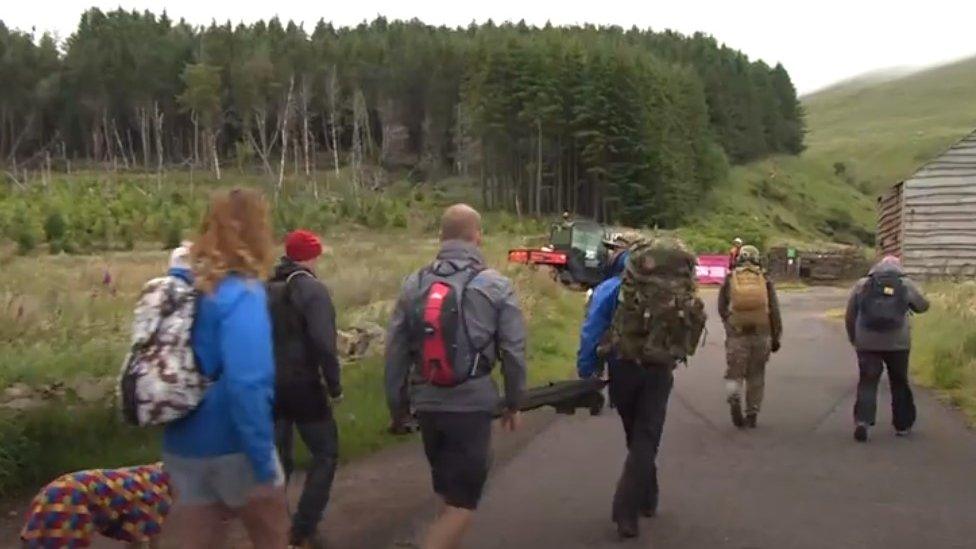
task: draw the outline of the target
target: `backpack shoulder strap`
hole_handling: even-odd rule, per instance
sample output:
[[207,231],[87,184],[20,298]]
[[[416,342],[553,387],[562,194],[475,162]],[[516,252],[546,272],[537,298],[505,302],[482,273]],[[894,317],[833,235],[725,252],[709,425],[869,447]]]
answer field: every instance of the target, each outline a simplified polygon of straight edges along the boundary
[[285,280],[286,288],[292,280],[298,276],[306,276],[312,278],[316,278],[312,274],[304,270],[297,270],[287,276]]
[[316,277],[307,271],[303,270],[298,270],[293,272],[287,276],[284,282],[284,291],[286,299],[288,300],[290,305],[295,306],[293,299],[291,285],[292,280],[302,276],[317,280]]

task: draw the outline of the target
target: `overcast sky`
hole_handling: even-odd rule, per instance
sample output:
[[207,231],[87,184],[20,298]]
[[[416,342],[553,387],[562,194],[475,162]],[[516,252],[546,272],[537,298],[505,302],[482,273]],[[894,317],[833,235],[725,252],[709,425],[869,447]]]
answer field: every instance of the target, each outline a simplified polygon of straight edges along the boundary
[[540,26],[549,20],[554,24],[590,23],[677,30],[686,33],[701,31],[712,34],[720,41],[770,63],[783,62],[802,94],[868,71],[896,67],[929,65],[976,54],[974,23],[976,19],[976,0],[802,0],[649,0],[630,2],[615,0],[564,1],[524,0],[346,0],[333,2],[290,0],[259,1],[237,0],[1,0],[0,18],[9,26],[23,30],[52,31],[65,38],[75,29],[80,13],[92,5],[108,10],[118,7],[167,11],[174,19],[182,17],[195,24],[205,24],[214,19],[248,22],[274,16],[303,22],[309,31],[321,17],[340,25],[353,25],[381,14],[391,19],[416,17],[430,24],[462,25],[491,18],[497,22],[522,19]]

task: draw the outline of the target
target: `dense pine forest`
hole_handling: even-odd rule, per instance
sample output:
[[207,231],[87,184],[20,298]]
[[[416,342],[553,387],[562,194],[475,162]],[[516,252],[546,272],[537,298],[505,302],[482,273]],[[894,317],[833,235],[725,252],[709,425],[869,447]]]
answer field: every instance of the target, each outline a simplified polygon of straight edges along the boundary
[[96,165],[118,170],[160,171],[182,167],[211,170],[218,179],[227,169],[260,169],[274,186],[293,174],[312,178],[326,170],[350,169],[359,186],[381,189],[385,171],[399,171],[418,181],[459,173],[479,182],[485,205],[532,215],[568,210],[602,219],[641,225],[674,226],[726,173],[729,166],[777,153],[797,154],[804,149],[804,116],[786,68],[755,61],[708,36],[612,27],[532,27],[525,24],[484,24],[455,29],[380,18],[353,28],[336,28],[322,21],[311,31],[274,19],[249,25],[224,23],[201,28],[150,13],[91,10],[83,15],[76,31],[63,42],[0,26],[0,164],[15,183],[25,171]]

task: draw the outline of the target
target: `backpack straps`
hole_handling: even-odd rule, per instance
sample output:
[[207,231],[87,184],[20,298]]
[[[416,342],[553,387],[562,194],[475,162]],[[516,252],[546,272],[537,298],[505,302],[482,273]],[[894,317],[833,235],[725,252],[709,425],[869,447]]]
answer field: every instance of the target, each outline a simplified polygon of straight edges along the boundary
[[496,321],[496,328],[494,337],[490,337],[481,347],[474,347],[473,342],[465,315],[464,310],[464,298],[469,285],[479,275],[487,269],[483,267],[471,263],[464,269],[470,272],[461,286],[461,291],[459,297],[459,322],[467,342],[473,355],[473,362],[468,373],[468,379],[490,372],[490,364],[482,370],[481,362],[484,357],[484,351],[494,343],[496,343],[498,327]]
[[440,272],[433,262],[417,272],[418,290],[422,290],[424,286],[424,278],[429,275],[446,278],[462,272],[466,273],[459,286],[458,305],[458,321],[465,339],[473,356],[473,363],[468,371],[468,379],[490,371],[490,364],[486,367],[481,366],[484,356],[484,351],[496,341],[497,333],[480,347],[474,347],[465,313],[465,296],[469,286],[479,275],[487,269],[483,266],[473,262],[469,262],[465,265],[461,266],[452,261],[445,261],[456,270],[448,274]]

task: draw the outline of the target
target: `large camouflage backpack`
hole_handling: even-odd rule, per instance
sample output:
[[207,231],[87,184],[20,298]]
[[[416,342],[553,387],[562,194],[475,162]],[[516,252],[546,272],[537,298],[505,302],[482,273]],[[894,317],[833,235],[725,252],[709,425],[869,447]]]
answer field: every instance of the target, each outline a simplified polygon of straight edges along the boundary
[[195,409],[200,402],[210,382],[197,368],[190,340],[196,305],[196,292],[192,286],[173,275],[150,280],[145,285],[135,308],[130,351],[124,361],[118,384],[118,394],[124,419],[131,424],[141,426],[165,424],[185,416]]
[[617,307],[612,323],[613,348],[620,359],[639,361],[649,365],[664,365],[684,361],[696,351],[705,327],[706,316],[702,300],[698,297],[695,273],[696,258],[675,238],[659,237],[652,240],[642,240],[631,245],[622,278]]

